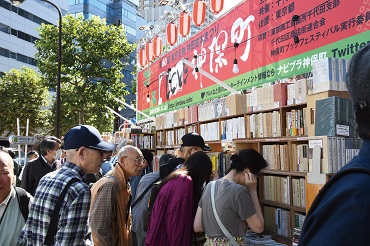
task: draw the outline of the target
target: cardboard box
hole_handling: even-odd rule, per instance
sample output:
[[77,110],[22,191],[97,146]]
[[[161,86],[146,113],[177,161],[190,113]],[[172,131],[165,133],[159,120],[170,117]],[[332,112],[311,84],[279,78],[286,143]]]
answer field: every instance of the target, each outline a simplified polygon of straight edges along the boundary
[[246,111],[247,107],[246,96],[247,98],[246,94],[231,94],[225,98],[225,108],[226,114],[227,116],[232,115],[244,114]]
[[319,93],[310,95],[307,96],[307,113],[306,118],[308,119],[307,123],[308,127],[308,136],[315,136],[315,120],[316,100],[317,100],[333,96],[336,96],[344,98],[349,98],[349,96],[348,92],[340,91],[327,91]]

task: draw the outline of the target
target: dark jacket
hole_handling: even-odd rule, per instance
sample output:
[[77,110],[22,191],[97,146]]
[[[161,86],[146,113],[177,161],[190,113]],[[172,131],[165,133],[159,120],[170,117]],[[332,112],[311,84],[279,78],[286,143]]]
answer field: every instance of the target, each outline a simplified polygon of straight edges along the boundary
[[[363,173],[350,173],[343,176],[334,182],[325,192],[317,207],[313,211],[305,220],[299,240],[299,245],[305,246],[313,245],[317,246],[322,245],[370,245],[369,220],[370,222],[370,175]],[[352,161],[343,167],[342,170],[355,167],[358,167],[370,169],[370,140],[365,140],[358,156],[354,157]]]
[[184,164],[185,160],[182,158],[171,158],[167,163],[161,166],[160,165],[159,171],[161,180],[162,179],[164,179],[167,175],[171,173],[178,168],[183,164]]
[[25,166],[23,172],[21,183],[21,187],[31,194],[33,196],[35,196],[35,192],[41,178],[48,173],[54,171],[56,167],[55,163],[53,164],[53,168],[52,168],[46,163],[42,157],[42,156],[37,157],[39,158],[29,161]]

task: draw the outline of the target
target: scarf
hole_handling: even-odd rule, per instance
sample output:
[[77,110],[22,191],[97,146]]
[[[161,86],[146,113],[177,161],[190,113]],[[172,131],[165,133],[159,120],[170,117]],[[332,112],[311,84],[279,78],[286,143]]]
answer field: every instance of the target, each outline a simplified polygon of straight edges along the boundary
[[[111,233],[113,245],[124,246],[132,246],[131,227],[131,213],[129,205],[130,200],[131,190],[128,182],[126,182],[123,170],[121,166],[118,163],[115,168],[104,177],[97,181],[92,190],[92,200],[95,198],[96,194],[101,186],[105,183],[109,182],[113,182],[117,189],[117,195],[115,203],[116,207],[112,209],[113,213],[117,214],[112,214],[111,229]],[[114,176],[118,181],[118,186],[113,178],[106,178],[110,175]],[[93,236],[94,245],[99,245],[98,240]],[[116,217],[118,221],[114,221],[113,217]]]

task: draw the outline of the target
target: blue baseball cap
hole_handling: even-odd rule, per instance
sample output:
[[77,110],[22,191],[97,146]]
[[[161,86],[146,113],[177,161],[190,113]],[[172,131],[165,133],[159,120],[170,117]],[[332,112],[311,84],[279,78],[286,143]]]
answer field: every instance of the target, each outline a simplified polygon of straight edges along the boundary
[[89,147],[105,151],[114,151],[116,147],[115,145],[104,141],[103,140],[98,130],[94,127],[90,125],[80,125],[72,128],[68,131],[64,137],[64,147],[66,150],[71,149],[77,149],[81,147]]

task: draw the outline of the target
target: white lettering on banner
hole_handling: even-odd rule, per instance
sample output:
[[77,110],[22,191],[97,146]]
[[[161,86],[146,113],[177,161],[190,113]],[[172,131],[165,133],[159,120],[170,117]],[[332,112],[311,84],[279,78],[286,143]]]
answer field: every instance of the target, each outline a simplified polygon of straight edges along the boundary
[[[228,36],[227,32],[223,30],[218,35],[218,36],[213,38],[212,41],[211,45],[209,46],[210,54],[210,71],[212,74],[214,70],[217,74],[218,72],[218,68],[228,64],[227,60],[224,57],[224,51],[228,43]],[[220,46],[219,44],[219,40],[220,40],[222,36],[224,36],[224,40],[222,44]],[[215,63],[215,69],[213,65],[213,64],[213,60]],[[218,55],[214,58],[214,54]]]
[[[159,84],[158,101],[158,105],[161,105],[164,101],[161,95],[160,91],[165,82],[168,86],[168,90],[166,93],[166,98],[167,100],[171,98],[181,91],[186,82],[186,78],[184,78],[185,73],[187,74],[188,68],[185,69],[183,62],[181,60],[177,62],[176,66],[172,67],[170,72],[165,71],[160,73],[158,78]],[[210,62],[210,73],[214,72],[218,73],[220,69],[228,64],[228,62],[225,58],[224,50],[229,44],[229,35],[227,31],[221,30],[217,36],[218,37],[213,37],[212,42],[208,47],[210,51],[209,64]],[[247,40],[244,52],[239,58],[245,62],[248,59],[250,51],[252,33],[251,32],[250,23],[256,19],[252,14],[245,19],[239,18],[234,21],[230,32],[230,40],[233,45],[236,42],[240,44],[244,39],[246,29],[247,31]],[[202,68],[207,59],[207,50],[204,46],[204,42],[201,42],[200,48],[200,52],[196,49],[194,49],[194,56],[198,56],[192,59],[192,63],[197,65],[198,68]],[[165,58],[161,60],[161,67],[164,67],[168,65],[169,60]],[[152,114],[165,110],[161,107],[149,111]],[[197,81],[198,79],[198,74],[193,68],[192,74]],[[202,79],[200,82],[200,88],[203,88]]]
[[163,82],[164,79],[166,84],[167,80],[166,82],[167,79],[166,76],[167,75],[167,71],[164,71],[160,73],[158,80],[159,81],[159,85],[158,90],[159,90],[158,95],[159,99],[158,101],[158,105],[161,105],[163,101],[162,97],[161,96],[161,86]]
[[283,74],[288,73],[294,70],[300,70],[301,68],[305,68],[311,66],[312,66],[313,62],[324,59],[327,57],[327,52],[321,52],[317,54],[314,54],[310,57],[305,57],[301,59],[294,60],[293,62],[289,62],[284,64],[280,64],[278,68],[277,67],[278,75],[282,75]]
[[161,60],[161,67],[165,67],[167,64],[167,58],[166,60],[165,58]]
[[[243,41],[244,37],[244,33],[246,29],[248,34],[247,38],[246,47],[244,52],[240,59],[244,61],[244,63],[248,59],[250,51],[251,40],[252,36],[251,30],[250,23],[256,19],[253,15],[248,16],[244,22],[242,18],[238,18],[234,23],[231,30],[231,42],[240,44]],[[237,31],[238,27],[240,30],[240,32]]]
[[169,99],[175,95],[180,91],[182,90],[182,87],[184,82],[183,78],[184,72],[184,63],[180,60],[181,61],[177,62],[176,66],[171,68],[171,70],[168,76],[169,76],[169,80],[171,80],[171,83],[168,82],[169,88],[168,94],[167,98]]

